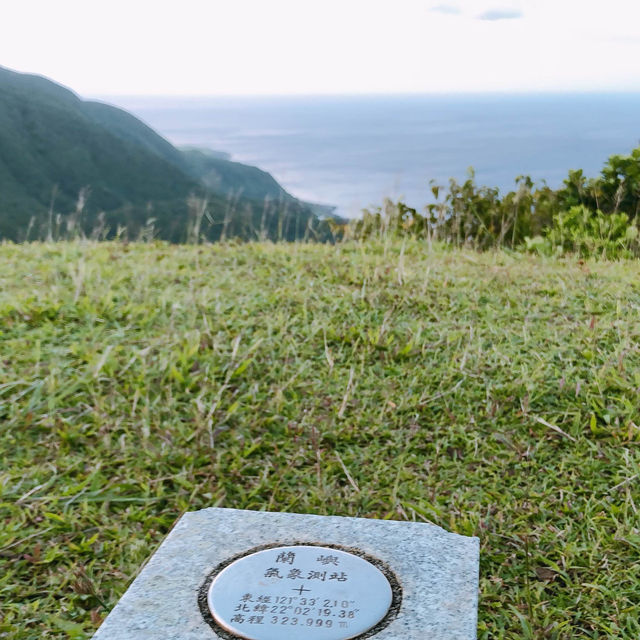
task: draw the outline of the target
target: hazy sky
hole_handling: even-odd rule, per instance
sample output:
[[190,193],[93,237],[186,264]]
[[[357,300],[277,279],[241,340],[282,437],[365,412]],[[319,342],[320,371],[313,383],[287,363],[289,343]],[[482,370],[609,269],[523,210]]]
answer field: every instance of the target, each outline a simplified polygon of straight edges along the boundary
[[640,90],[640,0],[220,0],[6,0],[0,26],[0,66],[38,73],[67,85],[84,95],[153,94],[169,95],[356,93],[557,90]]

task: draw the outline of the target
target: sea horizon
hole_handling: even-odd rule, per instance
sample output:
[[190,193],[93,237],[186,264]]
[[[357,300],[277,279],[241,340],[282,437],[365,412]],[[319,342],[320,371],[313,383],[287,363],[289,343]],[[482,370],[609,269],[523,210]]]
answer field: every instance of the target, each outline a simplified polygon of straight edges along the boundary
[[175,145],[200,147],[230,154],[232,160],[256,166],[272,174],[291,194],[306,201],[335,206],[338,214],[356,218],[364,208],[382,204],[384,198],[401,199],[420,209],[432,200],[429,181],[445,186],[450,178],[465,180],[469,166],[474,168],[478,185],[498,187],[502,193],[513,188],[516,176],[529,175],[535,182],[558,188],[571,169],[583,169],[588,177],[597,175],[610,155],[627,154],[640,143],[640,92],[547,92],[489,93],[246,96],[98,96],[94,98],[123,108],[136,115]]

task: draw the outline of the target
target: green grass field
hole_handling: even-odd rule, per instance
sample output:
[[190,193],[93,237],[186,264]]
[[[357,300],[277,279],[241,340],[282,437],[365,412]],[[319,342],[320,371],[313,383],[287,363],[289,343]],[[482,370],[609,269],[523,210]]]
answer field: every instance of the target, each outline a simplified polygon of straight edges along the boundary
[[479,638],[640,638],[640,414],[640,263],[540,259],[516,254],[448,251],[410,242],[398,244],[186,246],[73,243],[0,247],[0,639],[88,638],[183,511],[213,506],[426,521],[481,539]]

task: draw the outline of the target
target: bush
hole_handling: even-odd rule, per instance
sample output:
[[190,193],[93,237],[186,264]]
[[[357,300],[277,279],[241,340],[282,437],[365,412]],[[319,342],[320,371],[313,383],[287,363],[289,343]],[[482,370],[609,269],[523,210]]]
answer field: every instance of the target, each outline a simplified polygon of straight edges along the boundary
[[550,246],[563,252],[574,252],[583,257],[600,257],[610,259],[635,256],[639,254],[638,229],[625,213],[617,213],[605,214],[599,210],[594,211],[583,205],[571,207],[568,211],[562,211],[554,216],[551,228],[547,231],[546,236]]
[[521,248],[544,255],[573,251],[583,257],[601,257],[611,259],[640,255],[637,221],[640,210],[640,147],[627,156],[613,155],[604,166],[599,177],[587,179],[581,170],[571,170],[561,189],[553,190],[545,184],[537,185],[527,176],[516,177],[515,189],[501,196],[498,189],[476,185],[474,171],[470,169],[467,179],[461,183],[451,178],[447,188],[431,184],[434,201],[426,206],[423,214],[401,202],[386,201],[382,207],[364,211],[363,217],[350,223],[342,236],[364,240],[370,238],[408,236],[481,250],[504,248]]

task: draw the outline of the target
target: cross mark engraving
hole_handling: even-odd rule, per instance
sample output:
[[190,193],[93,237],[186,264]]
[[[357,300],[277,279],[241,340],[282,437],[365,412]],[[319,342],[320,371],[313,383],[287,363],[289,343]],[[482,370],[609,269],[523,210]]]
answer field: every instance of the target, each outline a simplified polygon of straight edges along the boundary
[[302,584],[301,587],[296,589],[291,589],[298,592],[300,596],[303,592],[307,592],[311,590],[309,589],[305,589]]

